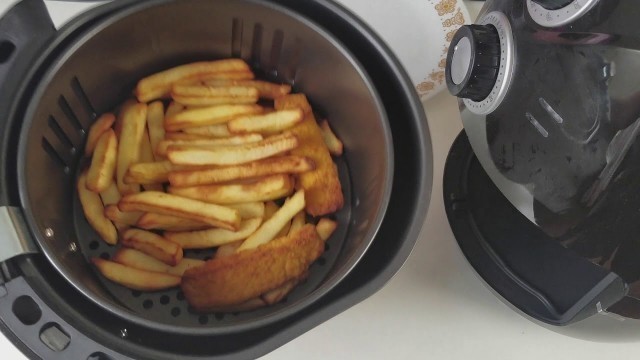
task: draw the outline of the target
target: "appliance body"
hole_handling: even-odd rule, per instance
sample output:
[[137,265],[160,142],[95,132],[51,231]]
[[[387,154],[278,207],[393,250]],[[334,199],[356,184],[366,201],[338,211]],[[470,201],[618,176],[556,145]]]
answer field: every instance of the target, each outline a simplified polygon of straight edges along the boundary
[[[463,27],[454,37],[449,51],[446,78],[451,93],[463,99],[462,119],[468,140],[482,168],[509,204],[510,211],[527,220],[526,224],[510,224],[491,236],[476,229],[463,234],[455,228],[460,225],[454,214],[452,201],[447,200],[454,232],[466,255],[485,281],[515,307],[539,320],[556,325],[566,325],[600,312],[611,311],[630,318],[640,318],[640,248],[638,244],[640,199],[637,184],[640,179],[638,163],[640,120],[640,30],[634,23],[640,14],[640,6],[636,1],[608,0],[495,0],[487,1],[475,25]],[[464,251],[466,242],[483,243],[478,253]],[[467,199],[468,187],[456,196]],[[486,264],[481,265],[477,259],[485,255]],[[498,216],[494,222],[508,221]]]

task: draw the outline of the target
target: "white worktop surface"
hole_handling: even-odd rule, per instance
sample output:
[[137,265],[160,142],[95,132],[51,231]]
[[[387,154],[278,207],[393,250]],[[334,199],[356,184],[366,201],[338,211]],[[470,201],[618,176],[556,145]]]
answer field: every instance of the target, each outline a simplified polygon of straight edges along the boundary
[[[580,339],[562,334],[534,323],[515,312],[501,302],[480,282],[460,251],[447,222],[442,199],[442,174],[445,158],[452,142],[462,128],[455,99],[445,92],[425,103],[431,133],[434,152],[434,180],[432,200],[422,233],[413,252],[404,266],[386,287],[368,299],[303,335],[264,357],[268,360],[385,359],[485,359],[489,360],[570,359],[634,358],[640,355],[640,344],[632,341],[614,343]],[[6,339],[0,336],[0,359],[25,359]],[[6,8],[10,0],[0,0],[0,15]],[[62,18],[60,6],[56,3],[54,16]],[[567,333],[582,334],[578,329],[565,329]],[[478,6],[474,3],[470,13],[477,13]],[[576,335],[582,339],[588,336]]]

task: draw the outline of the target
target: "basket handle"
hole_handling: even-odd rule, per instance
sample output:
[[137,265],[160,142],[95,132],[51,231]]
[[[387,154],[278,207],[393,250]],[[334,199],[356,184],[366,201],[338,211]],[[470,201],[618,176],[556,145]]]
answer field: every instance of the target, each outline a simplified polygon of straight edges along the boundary
[[9,151],[11,147],[17,140],[11,125],[20,104],[15,100],[15,95],[20,87],[24,86],[24,79],[38,53],[49,41],[56,31],[43,0],[21,0],[0,18],[0,206],[17,205],[17,190],[11,185],[15,180],[15,174],[8,170],[11,165],[6,155],[14,151]]

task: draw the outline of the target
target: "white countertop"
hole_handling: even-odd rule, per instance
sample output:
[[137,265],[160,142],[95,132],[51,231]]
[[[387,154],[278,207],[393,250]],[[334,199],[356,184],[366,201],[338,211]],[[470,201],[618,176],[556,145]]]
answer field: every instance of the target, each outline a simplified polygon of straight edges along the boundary
[[[640,352],[640,345],[634,342],[612,343],[583,340],[554,332],[523,317],[498,300],[479,280],[462,255],[449,227],[443,207],[442,194],[442,172],[447,153],[452,142],[462,128],[455,99],[446,93],[442,93],[425,104],[431,132],[434,152],[434,180],[432,200],[423,231],[412,254],[405,265],[386,287],[368,299],[285,345],[263,358],[268,360],[385,359],[513,359],[517,360],[540,359],[601,359],[611,355],[615,358],[636,357]],[[10,342],[0,336],[0,354],[2,359],[25,359]],[[6,6],[8,0],[0,0],[0,15]],[[471,13],[478,13],[476,3]]]

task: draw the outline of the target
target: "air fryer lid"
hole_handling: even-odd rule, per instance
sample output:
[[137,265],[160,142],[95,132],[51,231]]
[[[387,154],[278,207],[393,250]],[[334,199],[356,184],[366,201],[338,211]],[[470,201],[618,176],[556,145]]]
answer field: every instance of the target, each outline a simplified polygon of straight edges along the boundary
[[635,0],[546,1],[542,0],[496,0],[487,2],[475,25],[464,27],[454,37],[449,53],[447,80],[452,93],[464,99],[463,123],[473,149],[484,169],[513,206],[550,237],[580,256],[617,274],[630,284],[629,296],[640,299],[640,243],[635,235],[640,229],[640,144],[637,140],[640,132],[640,31],[635,23],[640,6]]

